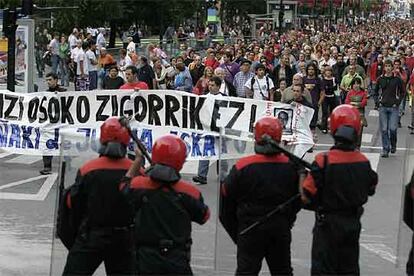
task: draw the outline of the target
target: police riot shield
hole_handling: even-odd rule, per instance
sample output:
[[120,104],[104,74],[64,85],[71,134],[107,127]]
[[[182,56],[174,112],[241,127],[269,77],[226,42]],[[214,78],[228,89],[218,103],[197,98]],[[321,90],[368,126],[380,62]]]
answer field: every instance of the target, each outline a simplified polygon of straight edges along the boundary
[[[66,226],[59,221],[62,216],[68,216],[59,207],[68,202],[63,197],[66,189],[75,183],[76,176],[79,169],[85,162],[98,157],[99,140],[95,138],[97,135],[86,135],[88,139],[81,139],[74,141],[73,138],[69,139],[64,133],[61,137],[59,163],[59,174],[57,183],[56,196],[56,207],[54,217],[54,223],[52,241],[52,246],[50,266],[50,271],[49,275],[62,275],[66,263],[66,259],[69,251],[67,247],[67,242],[58,235],[59,227]],[[105,275],[104,270],[100,269],[100,273],[96,273],[93,275]]]
[[[401,206],[399,220],[398,239],[397,246],[396,267],[405,271],[411,249],[414,244],[413,237],[413,233],[414,207],[412,197],[414,196],[411,187],[414,187],[414,182],[409,186],[410,182],[414,181],[414,152],[413,154],[414,146],[414,140],[407,133],[406,141],[405,156],[401,189]],[[414,262],[411,259],[411,264]]]
[[218,169],[216,185],[218,190],[217,197],[217,216],[213,218],[216,222],[215,253],[215,257],[214,264],[216,272],[220,275],[234,275],[236,268],[236,246],[234,241],[233,241],[235,234],[238,230],[231,217],[226,215],[228,210],[227,209],[231,207],[226,202],[225,195],[226,191],[220,187],[224,183],[229,175],[233,167],[239,159],[254,153],[254,143],[252,138],[242,140],[229,129],[222,129],[220,137],[219,136],[220,151],[217,169]]

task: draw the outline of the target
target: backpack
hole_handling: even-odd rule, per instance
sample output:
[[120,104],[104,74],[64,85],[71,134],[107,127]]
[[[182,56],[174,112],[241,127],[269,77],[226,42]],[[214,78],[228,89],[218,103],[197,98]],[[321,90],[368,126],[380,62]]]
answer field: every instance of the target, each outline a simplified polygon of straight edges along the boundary
[[76,185],[72,185],[64,190],[60,199],[57,218],[56,233],[59,238],[66,248],[69,250],[71,249],[75,242],[77,234],[83,219],[82,211],[82,207],[79,190]]
[[[254,82],[255,84],[256,77],[252,77],[251,79],[250,88],[253,92],[254,91],[253,88]],[[270,89],[268,88],[270,87],[269,84],[269,78],[266,74],[265,78],[266,76],[266,82],[268,93]],[[264,100],[269,100],[269,97],[266,97],[262,92],[261,90],[260,93],[262,96]]]

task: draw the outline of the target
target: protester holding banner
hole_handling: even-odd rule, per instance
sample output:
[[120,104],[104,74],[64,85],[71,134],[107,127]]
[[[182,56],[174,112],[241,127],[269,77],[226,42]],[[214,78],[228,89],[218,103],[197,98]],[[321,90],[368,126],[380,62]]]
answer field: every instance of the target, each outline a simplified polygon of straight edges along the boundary
[[221,201],[219,215],[220,221],[233,241],[237,246],[237,266],[236,275],[258,275],[261,269],[263,258],[266,259],[271,275],[293,275],[290,250],[291,238],[291,229],[296,219],[296,214],[300,209],[300,204],[298,200],[285,208],[271,219],[244,235],[239,233],[253,222],[260,219],[276,207],[298,194],[299,190],[299,174],[296,167],[290,162],[288,157],[281,153],[277,145],[281,142],[282,132],[283,127],[279,120],[274,117],[264,117],[255,123],[255,154],[241,159],[235,164],[221,186]]
[[120,76],[119,75],[119,70],[117,66],[115,65],[114,65],[110,67],[108,76],[105,77],[102,84],[102,88],[105,89],[119,89],[125,83],[124,79]]
[[125,70],[126,83],[121,86],[120,89],[145,89],[143,90],[149,89],[147,83],[143,82],[144,81],[139,81],[137,76],[138,72],[137,68],[134,66],[128,66]]
[[[48,87],[47,91],[56,93],[59,92],[63,92],[68,91],[64,88],[59,86],[58,81],[58,75],[52,72],[46,75],[46,79]],[[52,170],[52,162],[53,156],[47,155],[43,157],[43,169],[38,172],[42,175],[46,175],[51,174]]]
[[[199,162],[197,175],[192,178],[193,182],[197,184],[203,185],[207,184],[207,178],[209,170],[209,166],[210,164],[209,160],[201,160]],[[220,88],[223,81],[220,77],[216,76],[213,76],[209,81],[208,88],[209,86],[207,97],[215,97],[219,98],[227,96],[221,92],[220,93]]]

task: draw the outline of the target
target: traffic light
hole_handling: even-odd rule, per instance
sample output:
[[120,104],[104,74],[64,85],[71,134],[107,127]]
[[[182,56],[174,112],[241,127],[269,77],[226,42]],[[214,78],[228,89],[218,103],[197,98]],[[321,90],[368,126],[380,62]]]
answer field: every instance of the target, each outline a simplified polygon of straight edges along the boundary
[[17,13],[15,9],[4,9],[3,12],[3,31],[5,36],[7,37],[15,31],[17,27],[16,20],[17,22]]

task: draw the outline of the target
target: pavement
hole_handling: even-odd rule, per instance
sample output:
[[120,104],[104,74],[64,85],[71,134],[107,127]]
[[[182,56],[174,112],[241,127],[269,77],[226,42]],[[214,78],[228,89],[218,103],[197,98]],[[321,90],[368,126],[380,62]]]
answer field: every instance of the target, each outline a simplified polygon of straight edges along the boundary
[[[0,150],[0,233],[0,275],[61,275],[67,252],[55,235],[54,223],[56,216],[56,209],[58,190],[58,178],[59,158],[54,158],[53,174],[48,176],[40,176],[38,172],[42,167],[41,156],[28,156],[12,154]],[[408,114],[401,119],[403,127],[398,130],[398,139],[397,152],[386,159],[380,157],[381,149],[381,140],[378,127],[378,112],[373,109],[372,100],[367,110],[368,127],[364,129],[362,152],[370,159],[373,168],[379,173],[379,182],[377,192],[365,206],[365,212],[362,219],[362,229],[360,241],[360,259],[361,275],[391,276],[404,275],[403,265],[407,259],[402,260],[402,265],[397,265],[397,244],[407,244],[411,241],[398,241],[402,188],[409,178],[414,167],[414,136],[409,134],[407,127],[410,119]],[[235,267],[235,247],[218,222],[217,213],[217,202],[218,186],[217,175],[214,163],[212,162],[207,185],[199,186],[211,211],[211,218],[204,226],[194,224],[193,231],[192,266],[196,275],[234,275]],[[291,251],[292,255],[292,263],[295,275],[309,275],[313,220],[313,213],[303,210],[298,215],[293,231]],[[66,186],[72,184],[77,169],[84,161],[90,159],[91,155],[75,156],[69,161],[65,181]],[[307,154],[305,158],[310,161],[316,153],[328,149],[332,144],[332,139],[329,135],[318,132],[319,139],[313,154]],[[190,181],[197,168],[197,162],[187,162],[184,179]],[[105,275],[102,265],[94,275]],[[269,275],[264,261],[262,275]],[[37,80],[41,88],[47,86],[42,80]]]

